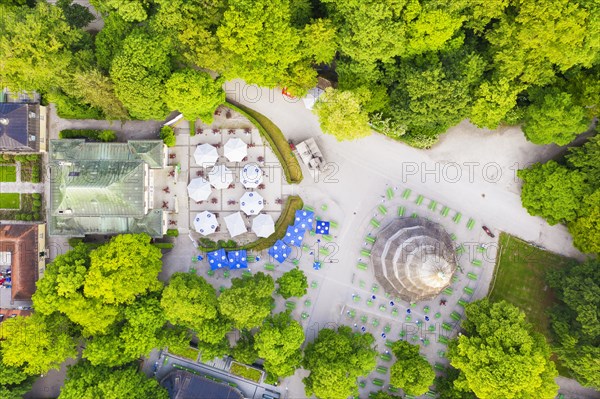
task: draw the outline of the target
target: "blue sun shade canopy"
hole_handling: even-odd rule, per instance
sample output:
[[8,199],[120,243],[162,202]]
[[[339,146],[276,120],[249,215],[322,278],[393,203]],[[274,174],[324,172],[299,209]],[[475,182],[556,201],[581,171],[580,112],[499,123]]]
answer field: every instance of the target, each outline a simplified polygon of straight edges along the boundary
[[295,218],[294,225],[299,227],[305,229],[309,230],[312,229],[312,225],[314,218],[314,212],[306,210],[297,210],[295,213]]
[[237,250],[235,251],[231,251],[227,252],[228,261],[230,269],[244,269],[248,268],[247,255],[246,250]]
[[207,256],[211,270],[217,270],[229,266],[229,263],[227,255],[224,249],[221,249],[214,251],[208,253]]
[[306,230],[298,226],[294,225],[287,228],[286,233],[282,241],[289,246],[300,246],[302,242]]
[[317,221],[316,224],[316,232],[317,234],[328,235],[330,230],[330,222],[328,221]]
[[282,241],[278,240],[270,249],[269,247],[268,253],[271,257],[280,263],[283,263],[291,253],[291,248]]

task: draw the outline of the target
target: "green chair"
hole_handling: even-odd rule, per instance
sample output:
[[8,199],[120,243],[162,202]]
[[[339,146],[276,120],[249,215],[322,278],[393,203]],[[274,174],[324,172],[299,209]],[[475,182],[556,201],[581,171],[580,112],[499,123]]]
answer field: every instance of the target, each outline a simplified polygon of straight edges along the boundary
[[469,295],[473,295],[474,291],[472,288],[468,287],[464,287],[463,291],[465,291],[463,292]]
[[453,320],[458,321],[462,318],[461,317],[459,313],[455,311],[453,311],[450,315],[450,316]]
[[439,319],[441,317],[441,313],[439,312],[437,312],[434,316],[435,319]]
[[371,251],[367,249],[363,249],[365,248],[361,249],[360,253],[362,256],[369,257],[371,256]]
[[366,302],[369,307],[373,306],[373,302],[372,299],[368,299]]
[[214,277],[215,271],[213,270],[208,270],[207,273],[207,275],[212,277],[213,275]]
[[264,265],[264,269],[270,271],[274,271],[275,269],[275,265],[271,263],[267,263]]
[[377,293],[379,290],[379,286],[377,284],[373,284],[371,288],[371,292],[373,293]]
[[380,305],[379,308],[380,311],[385,312],[386,310],[386,309],[385,305]]
[[366,263],[362,262],[358,262],[357,267],[360,270],[366,271],[368,267]]
[[370,221],[370,223],[373,227],[378,228],[380,227],[380,223],[375,219],[373,217]]
[[416,200],[415,202],[417,205],[421,205],[424,199],[424,196],[423,195],[419,195]]
[[390,332],[391,330],[391,328],[389,324],[387,324],[384,328],[383,330],[386,334]]
[[463,307],[465,307],[468,303],[469,302],[465,300],[461,298],[461,299],[458,300],[457,304]]
[[316,281],[312,281],[311,284],[311,288],[316,289],[318,286],[318,282]]
[[338,228],[338,223],[334,221],[330,221],[330,227],[334,228]]
[[375,237],[371,236],[366,236],[365,239],[366,242],[373,244],[375,243]]
[[361,298],[359,295],[354,295],[353,297],[353,301],[356,302],[360,302]]
[[312,206],[306,205],[304,205],[303,208],[304,210],[308,210],[309,211],[314,212],[315,210]]
[[321,210],[323,211],[327,211],[328,207],[326,204],[322,204],[321,206]]
[[456,234],[452,233],[451,232],[450,238],[451,236],[451,240],[455,241],[457,238]]
[[394,197],[394,192],[392,188],[390,186],[386,191],[386,195],[389,201],[390,200]]
[[435,324],[434,326],[433,324],[429,326],[428,329],[430,332],[436,331],[435,330]]
[[394,308],[391,313],[394,317],[398,316],[398,309]]
[[288,309],[293,310],[296,308],[296,303],[292,301],[286,301],[285,303],[285,307]]
[[416,213],[412,213],[411,216],[413,218],[417,218],[418,216],[418,214]]
[[440,213],[443,217],[449,216],[448,215],[450,208],[446,206],[444,206]]
[[379,326],[379,322],[378,319],[373,319],[372,324],[373,327],[375,327]]
[[394,342],[390,340],[386,340],[385,345],[386,347],[391,348],[392,348],[392,347],[394,343]]
[[292,262],[295,266],[298,266],[299,264],[299,259],[293,259]]
[[477,274],[470,272],[467,275],[467,277],[471,280],[475,280],[473,281],[477,280],[478,277]]
[[384,366],[377,366],[376,369],[377,372],[382,374],[386,374],[388,372],[388,368]]
[[242,277],[247,278],[251,278],[252,276],[252,275],[251,271],[247,270],[244,270],[242,274]]
[[368,319],[369,318],[365,315],[362,315],[360,318],[361,322],[363,323],[367,323]]
[[411,315],[406,315],[405,320],[406,322],[410,322],[412,319]]
[[320,247],[319,250],[319,252],[321,255],[328,256],[330,253],[329,249],[325,247]]
[[303,320],[308,318],[309,316],[310,315],[306,312],[302,312],[301,317]]
[[439,336],[438,337],[438,342],[444,344],[444,345],[448,345],[449,341],[448,338],[441,335]]
[[373,385],[381,387],[384,385],[384,381],[380,379],[376,378],[372,380]]
[[433,200],[431,200],[428,207],[430,211],[435,211],[437,206],[437,202]]
[[230,276],[230,272],[227,270],[226,269],[223,273],[223,277],[225,278],[229,278]]
[[430,310],[430,307],[429,306],[425,306],[423,309],[424,314],[428,314]]
[[311,301],[307,299],[306,301],[305,299],[304,306],[306,307],[310,307],[312,305]]
[[448,323],[447,322],[443,322],[442,324],[442,328],[447,331],[451,331],[452,330],[452,326]]
[[385,216],[388,212],[387,208],[385,206],[381,205],[379,205],[378,208],[379,212],[383,215]]
[[471,263],[475,266],[480,266],[478,267],[482,266],[482,260],[478,259],[473,259]]
[[445,288],[442,292],[443,294],[448,295],[452,295],[453,291],[454,290],[450,287]]
[[452,218],[454,219],[452,219],[454,223],[458,224],[460,221],[462,217],[462,214],[457,212],[455,216]]
[[475,224],[475,222],[471,217],[467,223],[467,228],[470,230],[472,230]]
[[484,253],[486,252],[486,248],[484,246],[480,245],[478,247],[477,245],[476,251],[480,253]]
[[397,213],[399,217],[403,217],[405,213],[406,210],[405,207],[401,206],[399,208],[398,206],[398,211]]

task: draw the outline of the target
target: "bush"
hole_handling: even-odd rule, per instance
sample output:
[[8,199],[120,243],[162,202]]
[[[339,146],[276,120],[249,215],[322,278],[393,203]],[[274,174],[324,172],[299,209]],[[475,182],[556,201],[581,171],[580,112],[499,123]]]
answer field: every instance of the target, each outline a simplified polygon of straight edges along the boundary
[[83,238],[73,237],[68,239],[68,244],[73,248],[77,246],[78,245],[83,242]]
[[64,139],[69,139],[82,138],[97,141],[101,141],[106,142],[115,141],[117,137],[115,131],[111,130],[80,129],[66,129],[59,132],[59,138]]
[[36,200],[40,200],[41,198],[41,194],[37,193],[33,193],[32,196],[33,199]]
[[54,103],[55,103],[58,116],[65,119],[104,119],[104,116],[100,110],[86,105],[81,104],[78,100],[71,98],[64,94],[59,92],[58,92],[48,94],[48,101]]
[[173,243],[153,243],[152,245],[156,247],[156,248],[163,249],[171,249],[175,246],[174,245]]
[[41,207],[42,204],[40,200],[38,199],[34,199],[33,202],[33,206],[35,207],[39,207],[37,208]]
[[34,213],[33,215],[33,219],[36,220],[40,220],[41,218],[40,219],[40,214],[38,213]]
[[179,232],[178,229],[168,229],[166,233],[167,236],[172,237],[177,237],[179,236]]
[[173,128],[169,126],[163,126],[160,131],[159,135],[167,147],[171,147],[175,146],[176,142],[176,141]]

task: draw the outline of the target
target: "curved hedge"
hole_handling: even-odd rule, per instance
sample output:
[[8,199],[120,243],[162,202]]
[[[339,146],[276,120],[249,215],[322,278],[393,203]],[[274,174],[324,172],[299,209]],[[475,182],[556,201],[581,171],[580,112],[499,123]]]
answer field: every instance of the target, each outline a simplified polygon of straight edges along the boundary
[[291,150],[287,140],[281,131],[270,119],[258,112],[231,100],[227,100],[225,105],[248,118],[250,122],[256,126],[263,138],[270,144],[271,148],[277,157],[284,171],[286,181],[290,184],[296,184],[301,182],[303,177],[300,165],[297,159]]

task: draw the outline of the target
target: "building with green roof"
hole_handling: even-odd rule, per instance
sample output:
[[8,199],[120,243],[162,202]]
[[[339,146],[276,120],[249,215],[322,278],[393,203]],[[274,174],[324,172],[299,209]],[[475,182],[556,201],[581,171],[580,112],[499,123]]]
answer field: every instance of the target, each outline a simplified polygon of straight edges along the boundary
[[160,209],[152,209],[153,184],[151,169],[158,169],[166,167],[168,156],[165,144],[160,140],[132,141],[125,143],[109,143],[87,142],[81,138],[76,140],[51,140],[49,154],[50,178],[49,235],[81,236],[94,234],[146,233],[153,237],[162,237],[166,229],[166,214]]

